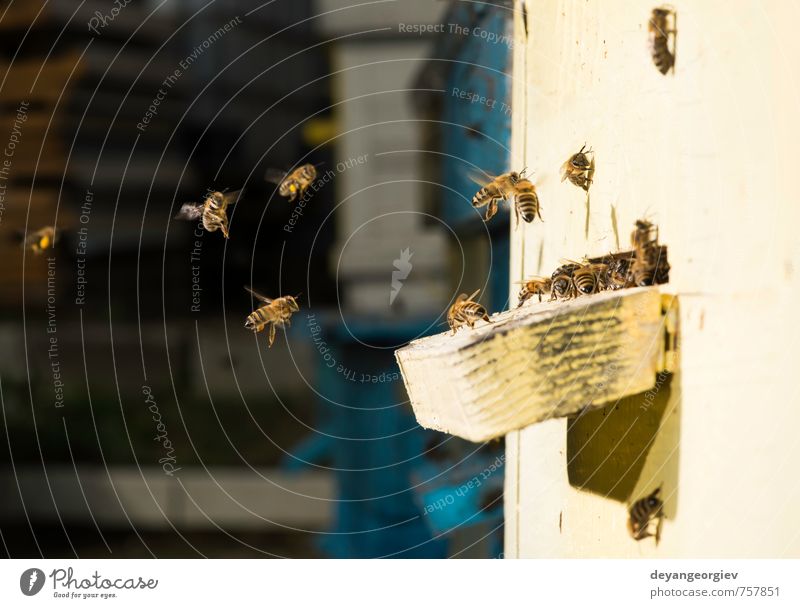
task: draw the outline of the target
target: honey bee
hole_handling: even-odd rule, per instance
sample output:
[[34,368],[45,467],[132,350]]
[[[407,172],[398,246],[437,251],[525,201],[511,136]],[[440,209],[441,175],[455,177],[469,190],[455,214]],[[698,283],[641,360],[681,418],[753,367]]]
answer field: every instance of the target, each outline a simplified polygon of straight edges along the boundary
[[[587,192],[593,181],[594,169],[594,156],[592,149],[584,151],[586,147],[585,143],[578,153],[572,155],[561,167],[562,178],[562,182],[567,179],[574,185],[581,188]],[[592,155],[590,159],[588,155]]]
[[608,256],[608,260],[606,263],[606,270],[604,274],[604,282],[606,289],[616,290],[632,286],[633,282],[631,271],[631,258],[629,253],[624,257]]
[[485,220],[489,221],[498,211],[500,201],[513,198],[515,214],[518,222],[521,216],[524,221],[528,223],[532,222],[537,216],[541,219],[539,199],[534,184],[529,180],[523,177],[524,171],[520,173],[512,171],[500,175],[496,177],[489,176],[491,180],[487,183],[478,176],[471,176],[476,183],[483,184],[481,188],[474,196],[472,200],[473,207],[478,208],[487,206]]
[[522,287],[519,293],[519,301],[518,306],[522,306],[526,301],[535,295],[538,297],[540,303],[542,300],[542,295],[550,294],[552,289],[552,280],[549,278],[535,277],[522,283]]
[[[649,34],[649,42],[651,57],[657,69],[663,76],[671,69],[674,71],[676,47],[676,35],[677,31],[676,22],[676,13],[672,7],[662,6],[652,10],[648,28]],[[673,38],[671,48],[669,42],[669,37]]]
[[480,304],[472,300],[481,290],[477,290],[469,296],[463,293],[459,295],[448,311],[447,320],[450,327],[455,335],[457,329],[464,325],[473,328],[476,321],[481,320],[490,322],[487,310]]
[[[633,503],[629,511],[629,517],[627,523],[628,530],[632,538],[638,541],[651,536],[655,536],[657,543],[659,539],[659,529],[661,521],[663,517],[663,502],[658,496],[661,490],[660,486],[649,495]],[[650,523],[656,520],[656,528],[655,533],[650,531]]]
[[565,300],[575,298],[577,294],[573,277],[574,272],[580,268],[581,264],[574,262],[568,262],[555,270],[551,277],[551,294],[550,301],[557,300]]
[[572,278],[576,295],[588,295],[596,293],[605,289],[604,277],[608,269],[608,265],[603,263],[587,263],[581,264],[572,274]]
[[534,184],[527,179],[521,178],[517,183],[515,187],[514,202],[514,208],[518,226],[519,224],[520,215],[524,221],[528,223],[532,222],[537,216],[543,221],[540,212],[540,205],[539,200]]
[[633,264],[631,270],[634,284],[637,286],[645,286],[665,283],[668,282],[668,278],[670,266],[667,260],[666,246],[654,244],[648,247],[636,250]]
[[[498,205],[499,201],[507,199],[514,195],[516,186],[521,178],[520,173],[512,171],[500,175],[496,177],[490,176],[490,181],[481,187],[481,189],[473,196],[472,203],[473,208],[480,208],[487,205],[485,217],[485,221],[489,221],[494,216],[498,210]],[[479,184],[485,183],[477,176],[471,176],[474,181]]]
[[305,192],[311,185],[317,176],[317,172],[316,167],[312,164],[304,164],[288,173],[273,169],[267,170],[264,179],[269,182],[279,185],[278,191],[281,197],[288,197],[290,202],[294,202],[299,196],[301,199]]
[[649,247],[658,243],[658,228],[653,224],[646,220],[637,220],[635,223],[635,228],[631,235],[631,244],[634,250],[640,250]]
[[210,192],[202,203],[189,202],[184,203],[174,219],[193,221],[201,218],[204,229],[209,232],[221,230],[225,238],[229,238],[227,207],[236,203],[240,196],[242,190],[226,193],[216,191]]
[[669,265],[667,261],[666,247],[658,244],[658,228],[647,220],[637,220],[631,236],[631,242],[634,249],[634,256],[630,271],[633,279],[633,284],[637,286],[645,286],[668,282]]
[[262,295],[245,286],[245,289],[264,304],[249,315],[246,320],[245,327],[257,333],[262,331],[268,324],[270,328],[269,339],[269,348],[274,344],[277,327],[291,326],[290,319],[293,313],[299,311],[299,307],[294,296],[283,296],[273,300]]
[[55,245],[55,230],[54,226],[46,226],[24,237],[24,233],[20,235],[23,248],[27,249],[37,255],[41,254],[44,250]]

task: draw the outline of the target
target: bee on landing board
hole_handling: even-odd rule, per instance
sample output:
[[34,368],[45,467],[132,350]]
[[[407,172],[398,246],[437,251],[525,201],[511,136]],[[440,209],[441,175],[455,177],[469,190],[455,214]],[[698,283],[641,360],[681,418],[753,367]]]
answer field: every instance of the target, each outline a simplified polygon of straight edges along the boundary
[[46,226],[38,230],[25,236],[21,230],[18,236],[23,248],[28,250],[37,255],[43,253],[46,249],[55,245],[55,230],[54,226]]
[[587,192],[592,184],[595,167],[594,160],[594,155],[592,150],[585,150],[586,146],[585,143],[578,153],[574,154],[561,166],[562,182],[568,179],[571,183]]
[[226,193],[216,191],[210,192],[202,203],[190,202],[184,203],[174,219],[193,221],[201,218],[204,229],[209,232],[221,230],[225,238],[229,238],[227,208],[237,202],[243,190]]
[[662,6],[652,10],[648,26],[650,51],[653,62],[660,73],[665,76],[671,69],[674,73],[677,29],[676,24],[677,19],[675,10],[669,6]]
[[534,277],[522,283],[522,287],[519,293],[519,300],[518,307],[523,305],[526,301],[534,296],[537,296],[540,303],[543,295],[550,295],[552,288],[552,281],[550,278]]
[[550,301],[557,300],[566,300],[574,298],[578,296],[573,279],[574,272],[580,268],[581,264],[574,262],[568,262],[555,270],[551,277],[551,294]]
[[608,265],[603,263],[589,263],[588,262],[580,265],[572,274],[573,283],[577,295],[589,295],[600,292],[606,288],[604,277],[608,269]]
[[472,300],[479,294],[480,290],[476,290],[471,296],[461,293],[448,311],[447,320],[450,327],[455,335],[457,329],[465,325],[473,328],[476,321],[481,320],[490,322],[487,310],[480,304]]
[[288,198],[290,202],[294,202],[298,197],[301,198],[317,177],[317,172],[316,167],[312,164],[304,164],[288,173],[273,169],[268,169],[264,177],[265,181],[279,185],[278,191],[280,196]]
[[[629,510],[629,515],[627,523],[628,530],[632,538],[638,541],[654,535],[657,544],[661,536],[659,529],[663,516],[663,502],[658,496],[661,490],[660,486],[654,490],[651,494],[633,503]],[[656,522],[655,532],[651,532],[651,522]]]
[[472,205],[476,208],[487,207],[484,221],[489,221],[497,212],[499,208],[499,202],[513,198],[514,209],[518,223],[521,216],[524,221],[528,223],[532,222],[537,216],[541,219],[539,199],[534,184],[529,180],[523,177],[524,171],[520,173],[512,171],[495,177],[489,175],[488,183],[478,175],[470,175],[471,179],[483,187],[472,198]]
[[631,271],[632,258],[630,256],[626,257],[619,257],[615,258],[609,255],[609,260],[607,264],[603,279],[607,289],[612,290],[616,290],[633,286],[633,277]]
[[246,320],[244,327],[257,333],[269,326],[269,348],[273,345],[278,327],[290,326],[290,317],[300,309],[294,296],[283,296],[273,300],[262,295],[245,286],[246,290],[264,304],[251,313]]

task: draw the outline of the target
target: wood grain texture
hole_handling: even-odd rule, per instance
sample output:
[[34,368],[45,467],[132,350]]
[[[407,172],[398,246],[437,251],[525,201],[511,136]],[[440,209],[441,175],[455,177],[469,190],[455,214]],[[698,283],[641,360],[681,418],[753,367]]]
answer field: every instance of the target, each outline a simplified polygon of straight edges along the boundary
[[474,441],[483,441],[549,418],[563,417],[652,387],[662,362],[663,330],[660,295],[657,288],[636,288],[581,297],[569,302],[532,302],[520,308],[494,315],[491,323],[420,339],[395,353],[418,421],[423,426],[446,432]]

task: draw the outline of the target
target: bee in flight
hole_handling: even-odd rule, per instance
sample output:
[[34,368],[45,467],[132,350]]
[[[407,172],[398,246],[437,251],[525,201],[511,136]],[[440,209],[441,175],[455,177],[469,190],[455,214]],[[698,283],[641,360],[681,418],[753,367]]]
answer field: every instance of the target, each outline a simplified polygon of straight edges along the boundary
[[[655,66],[662,75],[666,75],[672,68],[674,73],[676,46],[676,38],[677,30],[676,23],[677,17],[673,7],[663,6],[652,10],[651,16],[648,27],[650,52]],[[673,41],[670,49],[670,37]]]
[[202,203],[189,202],[183,204],[174,219],[193,221],[201,218],[204,229],[209,232],[221,230],[225,238],[229,238],[227,208],[238,201],[242,190],[225,193],[217,191],[209,192],[205,199]]
[[634,251],[634,256],[631,271],[634,285],[644,286],[664,283],[668,282],[670,266],[667,260],[666,246],[659,245],[658,227],[646,220],[637,220],[634,230],[631,234],[631,241]]
[[541,219],[539,199],[534,184],[529,180],[525,178],[524,172],[508,172],[495,177],[486,174],[491,179],[488,183],[477,175],[470,175],[471,179],[483,187],[472,198],[472,207],[477,208],[487,206],[485,221],[489,221],[498,211],[500,201],[507,200],[513,198],[515,214],[518,223],[521,216],[524,221],[528,223],[532,222],[537,216]]
[[278,191],[281,197],[288,197],[290,202],[294,202],[298,197],[301,199],[307,189],[317,177],[317,172],[316,167],[312,164],[304,164],[288,173],[274,169],[268,169],[264,177],[265,181],[279,185]]
[[26,236],[20,231],[19,238],[24,248],[38,255],[42,253],[46,249],[55,245],[55,226],[46,226]]
[[477,290],[469,296],[463,293],[459,295],[448,311],[447,320],[450,327],[455,335],[457,329],[466,324],[472,329],[476,321],[481,320],[490,322],[487,310],[480,304],[472,300],[479,294],[480,290]]
[[523,305],[526,301],[536,295],[541,303],[543,295],[550,295],[552,288],[552,278],[534,277],[524,282],[519,294],[519,298],[518,307]]
[[273,300],[262,295],[245,286],[246,290],[264,304],[251,313],[246,320],[245,327],[257,333],[262,331],[268,324],[270,328],[269,339],[269,348],[273,345],[278,327],[291,326],[290,317],[300,309],[294,296],[283,296]]
[[592,183],[595,168],[594,159],[594,155],[592,150],[585,150],[586,146],[585,143],[578,153],[574,154],[561,166],[562,182],[567,179],[574,185],[582,189],[587,192]]
[[[627,523],[628,530],[632,538],[638,541],[651,536],[655,536],[657,544],[660,534],[659,530],[663,513],[663,502],[658,496],[662,488],[658,487],[651,494],[634,502],[629,511],[629,517]],[[650,529],[650,523],[656,520],[656,528],[654,534]]]

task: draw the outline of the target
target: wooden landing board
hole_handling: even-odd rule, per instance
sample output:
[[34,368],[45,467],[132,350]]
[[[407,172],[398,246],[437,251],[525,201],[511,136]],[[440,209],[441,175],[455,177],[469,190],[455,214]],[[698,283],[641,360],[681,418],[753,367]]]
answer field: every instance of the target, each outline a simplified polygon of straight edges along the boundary
[[534,301],[520,308],[494,315],[491,324],[482,323],[474,329],[462,328],[454,335],[449,332],[417,340],[395,352],[417,420],[424,427],[446,432],[473,441],[484,441],[546,419],[563,417],[650,389],[654,385],[656,374],[663,367],[664,327],[661,296],[656,286],[607,292],[566,302],[539,303]]

